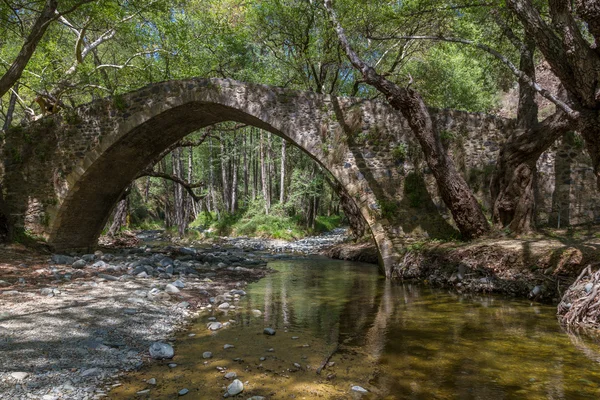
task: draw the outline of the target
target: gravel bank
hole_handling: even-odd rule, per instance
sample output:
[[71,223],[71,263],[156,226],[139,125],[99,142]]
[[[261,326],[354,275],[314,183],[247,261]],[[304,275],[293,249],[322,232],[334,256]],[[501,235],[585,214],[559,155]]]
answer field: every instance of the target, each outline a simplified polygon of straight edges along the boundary
[[266,263],[268,257],[259,256],[234,249],[208,249],[200,250],[173,247],[160,249],[128,249],[109,254],[100,253],[76,256],[54,256],[48,263],[0,263],[0,399],[92,399],[106,396],[108,388],[102,383],[109,377],[112,385],[118,385],[119,372],[139,368],[149,355],[149,346],[156,341],[168,341],[192,316],[210,306],[215,296],[242,289],[248,282],[259,279],[269,272]]

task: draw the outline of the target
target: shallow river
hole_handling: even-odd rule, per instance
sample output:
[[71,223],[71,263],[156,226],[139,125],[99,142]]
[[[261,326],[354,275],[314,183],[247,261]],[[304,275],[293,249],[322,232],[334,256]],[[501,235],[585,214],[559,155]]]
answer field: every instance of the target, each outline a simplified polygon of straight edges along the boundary
[[[206,330],[209,312],[203,316],[175,341],[175,357],[172,361],[154,362],[122,381],[124,385],[111,392],[113,398],[133,398],[137,391],[150,388],[149,398],[173,398],[185,387],[189,392],[183,399],[222,399],[229,382],[223,373],[233,371],[244,384],[244,392],[236,397],[244,400],[256,394],[271,399],[353,399],[559,399],[600,398],[600,347],[591,340],[566,334],[557,323],[554,307],[490,296],[456,294],[414,285],[391,284],[380,277],[373,265],[314,258],[301,260],[271,262],[270,266],[278,271],[247,287],[247,295],[235,303],[239,308],[228,315],[215,311],[218,322],[234,321],[230,327],[214,332]],[[355,384],[368,390],[369,394],[361,396],[350,389]],[[329,365],[319,375],[315,372],[332,352]],[[272,327],[277,331],[273,337],[263,334],[264,327]],[[204,351],[212,351],[213,358],[206,360],[202,357]],[[149,378],[157,378],[155,387],[144,382]],[[254,308],[263,312],[259,317],[253,315]],[[174,369],[167,366],[169,362],[178,364]],[[233,344],[233,348],[223,349],[224,344]]]

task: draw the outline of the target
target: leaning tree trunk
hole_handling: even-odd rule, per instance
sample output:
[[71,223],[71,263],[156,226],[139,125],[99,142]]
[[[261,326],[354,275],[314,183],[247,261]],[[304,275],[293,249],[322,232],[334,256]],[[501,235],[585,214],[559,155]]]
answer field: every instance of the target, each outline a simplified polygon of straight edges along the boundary
[[325,5],[331,16],[341,44],[353,66],[361,73],[364,81],[386,96],[388,102],[395,109],[400,111],[406,119],[424,154],[426,162],[436,181],[439,193],[452,215],[457,226],[463,237],[467,239],[478,237],[489,231],[489,225],[477,201],[462,175],[457,170],[452,160],[445,152],[438,132],[434,127],[429,111],[419,93],[411,89],[398,86],[377,73],[375,69],[366,64],[354,51],[350,45],[343,29],[339,23],[335,12],[331,6],[331,0],[326,0]]
[[368,226],[359,208],[352,197],[346,192],[341,184],[331,179],[324,172],[323,174],[324,178],[331,188],[332,192],[336,193],[340,200],[340,204],[349,224],[351,232],[356,239],[359,239],[363,237],[367,231]]
[[121,199],[117,204],[113,216],[112,222],[107,233],[109,237],[110,236],[115,236],[119,232],[121,228],[127,224],[127,218],[129,207],[129,194],[131,190],[131,185],[125,191]]

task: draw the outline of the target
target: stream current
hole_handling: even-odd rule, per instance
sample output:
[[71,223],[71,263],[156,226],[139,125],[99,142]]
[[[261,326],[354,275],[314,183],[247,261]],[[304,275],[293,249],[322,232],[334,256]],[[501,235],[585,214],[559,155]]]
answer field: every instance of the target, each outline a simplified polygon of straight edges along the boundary
[[[149,389],[148,398],[175,398],[181,389],[189,389],[185,399],[221,399],[231,381],[225,378],[225,373],[233,371],[244,384],[244,391],[234,398],[248,399],[255,395],[269,399],[354,399],[600,399],[600,346],[592,339],[565,332],[558,323],[552,306],[488,295],[460,295],[449,291],[408,284],[391,283],[382,278],[373,265],[310,257],[301,259],[272,261],[269,266],[278,271],[247,287],[247,295],[233,303],[237,308],[228,312],[214,311],[202,314],[175,342],[174,360],[155,361],[123,380],[124,385],[111,391],[111,398],[133,398],[138,391]],[[211,316],[222,322],[232,321],[229,327],[213,332],[205,328]],[[351,390],[354,385],[368,390],[366,394]],[[268,326],[277,333],[271,336],[262,332]],[[212,352],[212,358],[203,359],[203,352]],[[156,378],[156,385],[148,385],[145,380]],[[320,375],[315,371],[325,363]]]

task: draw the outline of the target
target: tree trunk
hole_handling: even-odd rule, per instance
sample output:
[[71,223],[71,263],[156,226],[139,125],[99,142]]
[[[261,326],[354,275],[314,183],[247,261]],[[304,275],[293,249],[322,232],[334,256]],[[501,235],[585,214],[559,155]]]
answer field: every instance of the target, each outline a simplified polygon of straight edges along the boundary
[[10,97],[5,119],[2,130],[5,132],[10,128],[12,121],[16,104],[18,91],[19,89],[19,83],[15,84],[15,85]]
[[261,175],[262,191],[265,203],[265,212],[268,216],[270,209],[269,180],[267,175],[268,171],[268,167],[266,163],[265,156],[265,152],[264,135],[261,130],[260,137],[260,165]]
[[249,181],[248,183],[249,176],[248,165],[247,142],[247,132],[243,132],[243,154],[244,176],[244,202],[247,202],[248,197],[249,193]]
[[[182,185],[175,182],[173,186],[174,200],[174,222],[178,229],[179,236],[183,236],[187,227],[187,222],[185,210],[185,194]],[[174,176],[181,179],[183,178],[182,169],[181,148],[177,147],[172,153],[172,171]]]
[[212,204],[212,211],[217,213],[217,218],[219,215],[219,209],[218,207],[215,186],[214,160],[213,153],[213,141],[211,137],[209,140],[209,173],[210,181],[209,186],[210,196]]
[[534,218],[535,202],[534,183],[537,159],[547,149],[562,135],[568,131],[570,121],[565,121],[565,115],[553,115],[549,121],[535,129],[514,131],[499,153],[497,164],[490,185],[490,190],[493,201],[493,221],[502,227],[510,229],[513,233],[522,233],[532,230],[535,225]]
[[475,238],[484,234],[489,231],[489,225],[478,203],[471,190],[462,176],[457,170],[452,160],[446,153],[442,145],[439,133],[434,127],[429,111],[419,93],[413,90],[401,87],[387,80],[359,58],[357,54],[353,51],[333,9],[330,0],[326,0],[325,3],[336,29],[340,42],[352,64],[362,74],[364,81],[374,87],[385,96],[392,107],[400,111],[406,119],[424,154],[426,162],[436,181],[440,195],[452,214],[455,222],[463,237],[467,239]]
[[269,206],[273,201],[273,194],[277,191],[274,187],[273,181],[276,175],[275,170],[275,165],[274,167],[275,160],[272,143],[272,135],[269,131],[267,134],[267,150],[266,154],[267,174],[268,184],[269,202]]
[[[536,91],[521,80],[519,84],[519,99],[517,115],[517,127],[525,133],[516,133],[510,136],[500,150],[490,185],[490,190],[492,201],[492,220],[502,228],[507,228],[517,234],[529,232],[535,228],[535,202],[534,183],[537,172],[537,160],[543,151],[555,141],[554,136],[551,131],[532,131],[537,125],[538,108],[535,99]],[[530,38],[520,53],[520,70],[526,74],[535,82],[535,71],[534,56],[535,44]],[[537,146],[528,146],[530,140],[538,141]],[[561,134],[557,130],[556,135]]]
[[27,65],[35,50],[38,44],[44,35],[50,23],[54,20],[56,9],[58,5],[58,0],[47,0],[43,10],[36,20],[20,51],[15,60],[0,79],[0,97],[3,97],[10,88],[14,86],[21,76],[23,71]]
[[592,160],[592,164],[598,188],[600,191],[600,111],[587,110],[581,113],[578,129],[585,141],[586,148]]
[[231,164],[232,172],[231,195],[231,207],[230,211],[232,214],[236,212],[238,207],[238,197],[237,193],[238,179],[238,158],[237,154],[238,146],[237,135],[238,134],[234,133],[233,141],[232,154],[232,160]]
[[225,210],[229,212],[231,208],[230,203],[230,189],[228,176],[227,165],[228,157],[226,157],[226,153],[225,140],[221,131],[220,136],[220,147],[221,155],[220,153],[221,165],[222,189],[222,197],[224,205]]
[[[192,197],[186,192],[186,228],[190,221],[191,223],[197,216],[197,212],[196,203]],[[187,182],[193,182],[194,171],[193,164],[193,148],[189,146],[188,151],[188,161]]]
[[127,222],[127,218],[129,205],[129,199],[128,195],[130,191],[130,188],[128,188],[123,198],[119,201],[117,205],[113,216],[113,220],[110,227],[108,231],[108,236],[114,236],[120,231],[121,227],[126,226]]
[[287,141],[284,139],[282,139],[281,153],[280,176],[280,196],[279,201],[282,206],[285,202],[285,177],[286,173],[285,169],[286,165],[286,149]]

